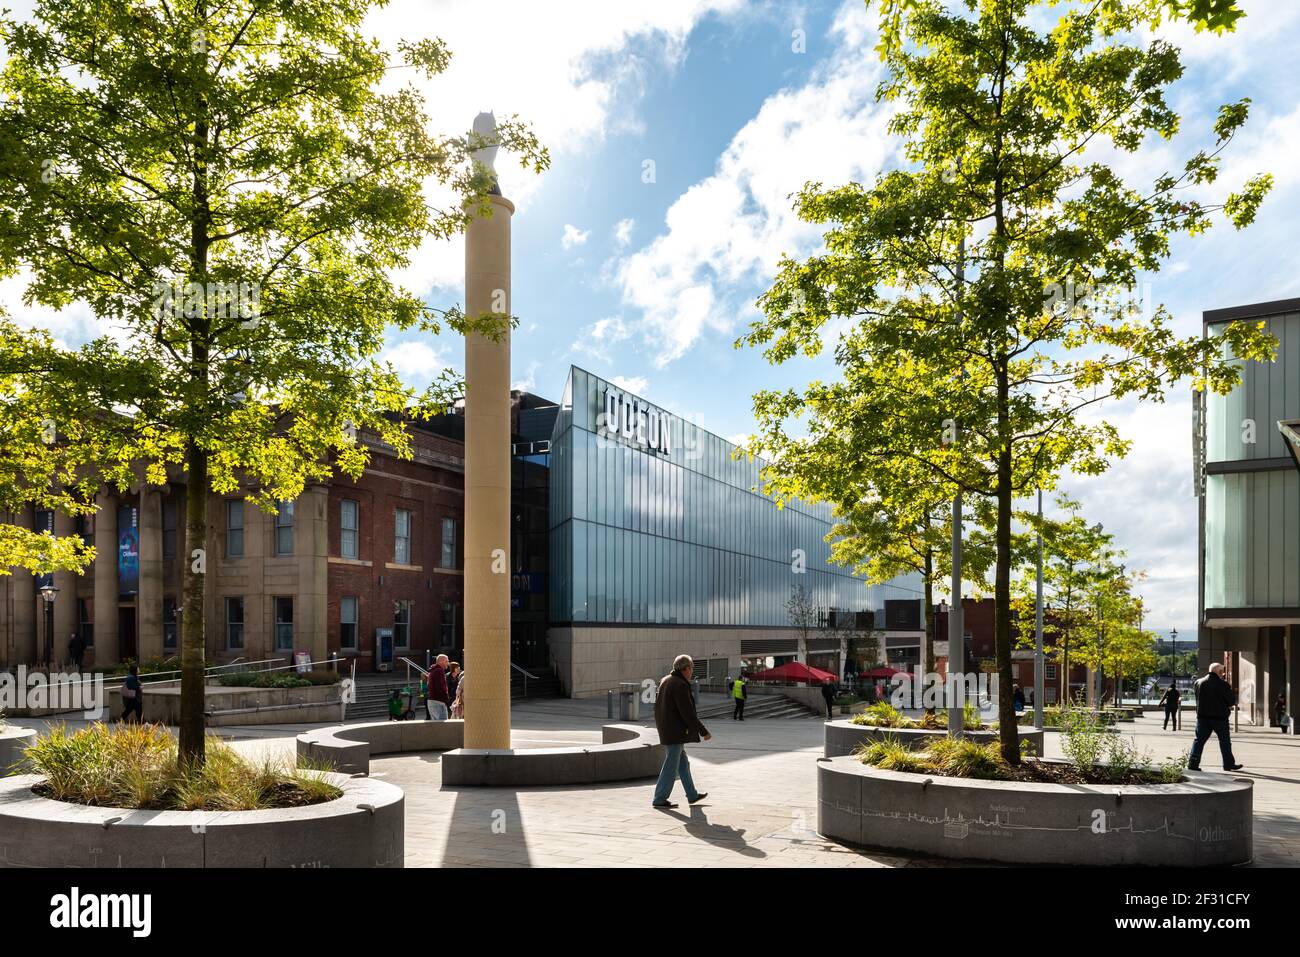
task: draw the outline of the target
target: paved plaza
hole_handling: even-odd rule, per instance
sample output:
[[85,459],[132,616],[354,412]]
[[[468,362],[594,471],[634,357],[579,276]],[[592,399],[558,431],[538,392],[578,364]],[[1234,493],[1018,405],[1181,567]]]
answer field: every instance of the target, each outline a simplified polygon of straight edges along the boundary
[[[692,808],[676,789],[677,810],[651,809],[652,781],[576,787],[442,789],[439,753],[396,755],[371,759],[372,775],[402,787],[406,794],[406,866],[411,867],[507,866],[635,867],[847,867],[954,866],[952,862],[849,849],[816,835],[816,761],[822,751],[822,723],[816,717],[736,721],[727,718],[707,720],[714,739],[688,748],[696,785],[709,797]],[[1233,736],[1236,755],[1255,784],[1255,866],[1300,866],[1300,738],[1276,731],[1243,727]],[[607,722],[604,701],[552,699],[514,703],[515,747],[550,747],[600,743],[600,726]],[[1190,747],[1192,719],[1181,732],[1160,731],[1160,718],[1153,713],[1120,728],[1159,759]],[[221,733],[246,752],[293,754],[293,736],[309,726],[222,728]],[[1218,756],[1216,742],[1208,742],[1203,768],[1215,769]],[[1047,756],[1061,756],[1056,733],[1047,732]],[[715,701],[707,695],[702,708]]]

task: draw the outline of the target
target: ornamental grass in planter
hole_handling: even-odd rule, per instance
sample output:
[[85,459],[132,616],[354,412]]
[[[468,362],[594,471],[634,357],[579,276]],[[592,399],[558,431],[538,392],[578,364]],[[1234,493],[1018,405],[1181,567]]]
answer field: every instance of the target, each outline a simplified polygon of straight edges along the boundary
[[1011,766],[1001,755],[998,742],[980,743],[966,739],[942,737],[928,743],[924,749],[912,750],[893,736],[862,744],[853,752],[863,763],[885,770],[976,779],[1068,784],[1112,785],[1167,784],[1183,781],[1187,753],[1153,765],[1149,750],[1140,752],[1132,742],[1084,709],[1066,710],[1061,723],[1061,742],[1068,761],[1061,762],[1037,760],[1028,741],[1021,741],[1022,762]]
[[[904,715],[887,702],[877,702],[852,718],[851,723],[862,726],[905,729],[938,730],[947,730],[947,711],[926,712],[917,720]],[[963,721],[964,730],[970,731],[991,730],[991,726],[984,725],[977,708],[968,701],[964,706]]]
[[146,810],[221,811],[278,809],[318,804],[339,798],[343,792],[325,778],[326,766],[300,767],[287,759],[267,757],[256,760],[244,757],[219,737],[207,737],[205,765],[197,768],[179,764],[177,742],[164,726],[151,724],[93,724],[70,734],[63,725],[52,729],[27,750],[19,772],[40,774],[44,780],[32,789],[39,795],[53,800],[103,807]]

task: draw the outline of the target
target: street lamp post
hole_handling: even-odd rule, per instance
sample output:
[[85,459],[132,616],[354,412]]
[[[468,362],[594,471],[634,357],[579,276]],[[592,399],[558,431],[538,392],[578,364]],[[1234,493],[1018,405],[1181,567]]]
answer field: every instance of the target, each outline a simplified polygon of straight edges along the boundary
[[60,589],[51,582],[45,584],[38,591],[45,603],[45,631],[44,662],[47,673],[52,666],[53,646],[54,611],[54,602]]
[[1034,726],[1036,730],[1042,730],[1044,726],[1043,710],[1044,680],[1043,622],[1043,583],[1042,490],[1040,486],[1037,497],[1038,516],[1036,594],[1035,617],[1034,709]]

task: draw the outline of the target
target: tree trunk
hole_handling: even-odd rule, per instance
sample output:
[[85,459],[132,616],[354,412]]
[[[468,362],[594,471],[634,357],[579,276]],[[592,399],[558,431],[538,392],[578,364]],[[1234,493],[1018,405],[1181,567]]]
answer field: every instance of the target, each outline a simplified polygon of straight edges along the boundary
[[186,551],[182,590],[183,602],[181,653],[181,673],[180,758],[183,763],[202,765],[205,761],[205,736],[204,723],[205,627],[204,604],[206,568],[208,455],[191,440],[187,445],[185,454],[188,480],[186,503]]
[[[183,764],[202,766],[206,761],[204,718],[206,549],[207,539],[208,452],[191,433],[186,440],[185,457],[187,480],[186,517],[186,561],[182,584],[183,613],[181,651],[181,693],[179,737],[179,757]],[[206,102],[201,96],[195,109],[194,164],[192,195],[194,213],[191,225],[191,280],[207,287],[211,213],[206,160],[210,144]],[[185,400],[191,417],[204,422],[209,395],[211,317],[205,313],[187,320],[190,343],[189,392]],[[201,1],[196,8],[201,18],[205,14],[206,6]]]

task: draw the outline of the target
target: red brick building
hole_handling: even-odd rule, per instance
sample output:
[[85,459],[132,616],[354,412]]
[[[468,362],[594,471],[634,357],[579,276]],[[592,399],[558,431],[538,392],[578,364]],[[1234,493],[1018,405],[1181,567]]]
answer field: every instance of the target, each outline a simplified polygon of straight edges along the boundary
[[[995,634],[995,602],[993,598],[974,599],[963,599],[963,624],[966,637],[966,668],[970,673],[992,668],[996,663]],[[1023,623],[1013,622],[1012,666],[1014,679],[1028,694],[1034,687],[1034,651],[1032,647],[1024,648],[1018,646],[1017,636],[1019,627],[1032,639],[1035,623],[1031,620]],[[1044,704],[1053,704],[1060,701],[1065,692],[1059,663],[1045,655]],[[1077,698],[1086,689],[1086,668],[1073,663],[1069,670],[1070,695]],[[1055,646],[1057,635],[1049,610],[1045,613],[1044,632],[1044,649]],[[936,616],[936,641],[946,643],[948,632],[948,613],[939,611]],[[936,655],[936,671],[947,674],[947,656]]]

